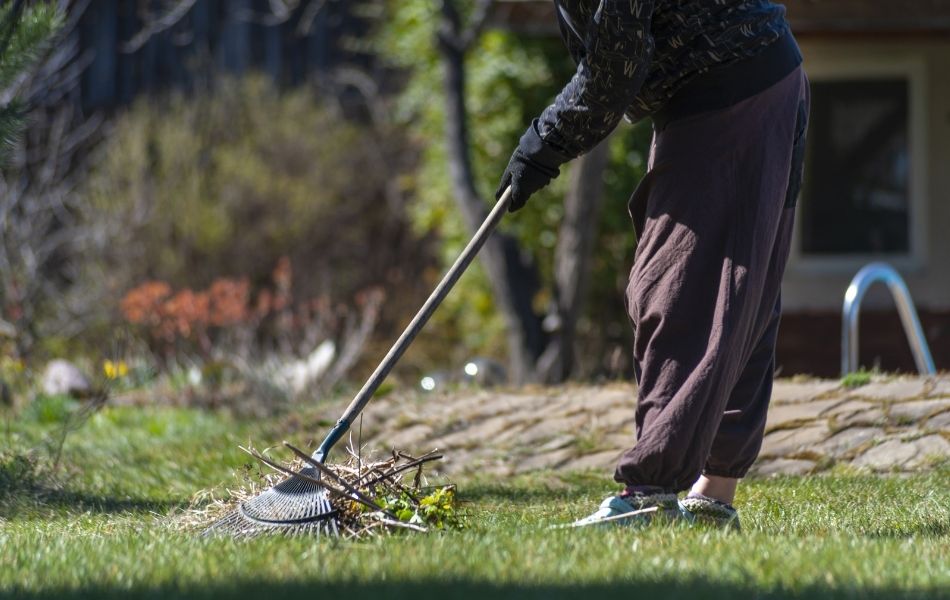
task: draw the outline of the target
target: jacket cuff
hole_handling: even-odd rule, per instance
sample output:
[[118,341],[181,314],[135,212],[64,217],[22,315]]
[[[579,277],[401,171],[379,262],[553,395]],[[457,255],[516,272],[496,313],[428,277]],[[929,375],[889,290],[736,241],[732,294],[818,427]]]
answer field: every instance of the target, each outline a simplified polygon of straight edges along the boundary
[[520,140],[519,147],[520,151],[531,160],[545,167],[552,169],[557,169],[560,165],[569,161],[573,158],[566,155],[547,143],[542,139],[537,131],[538,120],[534,119]]

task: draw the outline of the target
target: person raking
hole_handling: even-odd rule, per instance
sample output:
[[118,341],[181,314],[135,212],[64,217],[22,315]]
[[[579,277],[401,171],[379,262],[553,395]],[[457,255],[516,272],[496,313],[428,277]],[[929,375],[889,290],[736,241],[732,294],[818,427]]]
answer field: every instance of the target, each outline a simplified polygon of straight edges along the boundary
[[624,488],[577,525],[683,519],[739,528],[733,501],[738,481],[745,476],[761,448],[773,377],[781,301],[780,286],[789,250],[796,201],[802,176],[809,95],[801,54],[780,5],[766,0],[554,0],[561,33],[578,69],[550,106],[526,129],[502,177],[498,197],[510,185],[512,212],[557,176],[561,165],[591,150],[611,133],[621,120],[652,119],[654,132],[647,172],[628,203],[638,242],[626,294],[626,304],[634,331],[633,358],[638,387],[635,445],[621,456],[614,477]]

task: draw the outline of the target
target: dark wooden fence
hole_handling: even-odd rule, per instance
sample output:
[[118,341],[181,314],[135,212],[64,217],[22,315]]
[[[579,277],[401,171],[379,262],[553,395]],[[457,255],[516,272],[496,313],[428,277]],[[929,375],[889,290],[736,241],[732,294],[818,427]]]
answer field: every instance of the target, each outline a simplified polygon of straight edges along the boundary
[[[109,109],[129,103],[139,94],[173,87],[189,89],[213,72],[242,73],[251,70],[266,72],[282,85],[298,84],[342,62],[360,59],[353,52],[345,50],[341,41],[347,36],[357,35],[366,24],[352,15],[352,0],[327,0],[311,20],[305,12],[308,3],[303,2],[284,19],[275,17],[267,0],[196,0],[187,13],[173,25],[150,36],[145,34],[154,20],[149,17],[159,15],[175,3],[140,0],[91,0],[84,8],[75,32],[79,37],[80,52],[91,61],[82,76],[81,94],[84,109]],[[74,1],[72,11],[79,11],[84,3]]]

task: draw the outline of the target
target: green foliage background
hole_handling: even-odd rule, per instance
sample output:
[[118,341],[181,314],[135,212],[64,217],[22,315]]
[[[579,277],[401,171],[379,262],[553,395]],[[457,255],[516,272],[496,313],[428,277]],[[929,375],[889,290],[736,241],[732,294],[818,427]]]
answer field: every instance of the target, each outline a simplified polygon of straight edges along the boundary
[[[550,103],[575,68],[562,44],[556,39],[519,36],[509,31],[487,28],[468,52],[466,64],[466,91],[472,159],[479,189],[486,201],[492,200],[499,177],[526,126]],[[407,77],[396,114],[423,150],[414,184],[415,200],[411,208],[413,222],[420,232],[439,232],[443,262],[452,261],[468,238],[452,195],[444,138],[444,107],[443,78],[436,47],[436,34],[439,23],[438,5],[424,0],[389,1],[376,40],[381,55],[390,59]],[[596,363],[610,344],[625,344],[628,330],[621,297],[636,241],[626,211],[626,201],[645,171],[650,132],[648,126],[623,124],[611,139],[610,165],[605,175],[606,192],[595,253],[590,295],[579,333],[588,335],[581,342],[597,352]],[[451,296],[435,318],[441,335],[457,341],[458,357],[475,352],[504,357],[503,323],[494,308],[488,282],[478,267],[459,283],[459,291]],[[552,263],[569,175],[569,164],[551,186],[534,195],[526,208],[504,222],[502,228],[515,235],[537,263],[546,286],[535,300],[536,310],[543,312],[550,301]],[[458,2],[466,15],[471,13],[473,2]],[[599,363],[581,366],[588,373],[600,370]]]
[[385,191],[403,167],[394,156],[408,154],[405,141],[350,122],[314,99],[314,90],[305,88],[279,92],[264,76],[219,80],[213,90],[189,95],[177,93],[163,99],[144,99],[118,118],[98,165],[85,186],[91,218],[114,224],[101,255],[90,257],[89,269],[105,268],[102,278],[113,298],[148,279],[159,279],[177,286],[204,288],[217,277],[249,277],[253,284],[268,284],[278,258],[288,255],[295,270],[294,291],[302,298],[325,294],[344,301],[365,287],[377,286],[414,291],[412,266],[426,265],[425,242],[411,235],[402,206],[389,203]]
[[[116,318],[115,303],[129,289],[149,279],[162,279],[177,287],[204,288],[217,277],[249,277],[253,285],[266,283],[278,256],[290,255],[302,296],[327,293],[344,300],[369,285],[381,285],[389,294],[377,343],[390,341],[468,238],[452,192],[445,143],[443,75],[436,46],[439,4],[423,0],[388,0],[376,20],[380,24],[368,41],[377,56],[386,60],[398,94],[385,98],[392,119],[381,127],[343,117],[314,86],[279,91],[263,76],[213,80],[207,88],[146,97],[117,114],[87,182],[79,190],[89,204],[84,219],[101,226],[100,246],[85,255],[74,295],[83,314],[101,314],[86,336],[88,348],[107,341]],[[477,187],[486,203],[492,202],[498,179],[525,128],[554,97],[575,68],[559,39],[524,36],[490,26],[480,34],[467,55],[466,97],[471,152]],[[610,140],[610,165],[605,175],[606,192],[595,246],[587,305],[579,323],[580,377],[603,374],[607,358],[628,346],[629,329],[621,298],[635,245],[625,202],[645,170],[649,127],[623,125]],[[407,358],[408,369],[452,368],[475,354],[505,359],[504,323],[495,308],[488,280],[476,263],[441,309]],[[544,284],[533,304],[540,315],[550,307],[553,257],[572,165],[565,165],[561,176],[501,225],[536,263]],[[404,200],[393,204],[389,191],[396,186]],[[462,1],[463,12],[470,13],[473,2]],[[56,339],[48,339],[43,347],[58,348]]]

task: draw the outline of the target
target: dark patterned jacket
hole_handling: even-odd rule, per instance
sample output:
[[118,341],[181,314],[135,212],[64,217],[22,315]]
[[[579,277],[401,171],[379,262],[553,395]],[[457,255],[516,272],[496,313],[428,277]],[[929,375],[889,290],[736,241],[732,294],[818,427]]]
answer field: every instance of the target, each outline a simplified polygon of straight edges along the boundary
[[554,0],[562,35],[577,66],[575,75],[533,126],[546,145],[561,154],[566,161],[590,150],[613,130],[624,115],[634,122],[658,112],[690,81],[714,68],[755,56],[788,33],[784,7],[766,0]]

